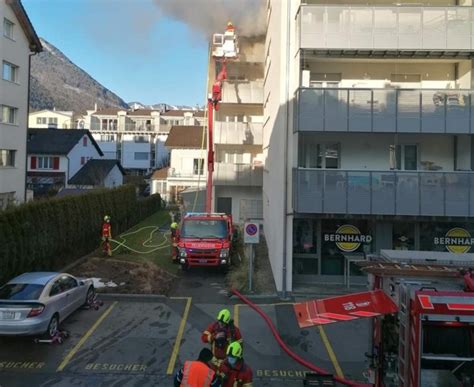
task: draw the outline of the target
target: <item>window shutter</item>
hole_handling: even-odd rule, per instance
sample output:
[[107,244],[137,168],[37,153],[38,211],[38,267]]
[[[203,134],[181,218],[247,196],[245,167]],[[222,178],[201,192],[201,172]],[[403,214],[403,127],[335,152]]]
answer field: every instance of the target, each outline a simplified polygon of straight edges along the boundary
[[81,159],[81,165],[84,165],[85,161],[85,157],[82,156]]
[[59,157],[53,157],[53,168],[54,170],[58,170],[59,168]]
[[30,166],[31,169],[36,169],[37,167],[37,157],[31,157]]

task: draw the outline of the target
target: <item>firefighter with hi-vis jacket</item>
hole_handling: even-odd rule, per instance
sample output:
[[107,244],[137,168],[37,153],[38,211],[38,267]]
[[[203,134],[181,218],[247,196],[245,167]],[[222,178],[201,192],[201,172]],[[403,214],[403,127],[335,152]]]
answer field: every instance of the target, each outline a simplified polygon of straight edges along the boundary
[[104,219],[102,226],[102,241],[103,251],[104,255],[111,256],[112,256],[112,254],[111,243],[110,243],[112,236],[111,226],[110,222],[111,220],[110,216],[106,215],[105,214]]
[[243,341],[239,328],[236,326],[231,318],[231,312],[227,309],[222,309],[217,316],[217,321],[211,323],[203,333],[201,337],[202,342],[209,343],[214,357],[212,363],[217,370],[219,368],[226,358],[229,345],[234,342],[238,342],[242,345]]

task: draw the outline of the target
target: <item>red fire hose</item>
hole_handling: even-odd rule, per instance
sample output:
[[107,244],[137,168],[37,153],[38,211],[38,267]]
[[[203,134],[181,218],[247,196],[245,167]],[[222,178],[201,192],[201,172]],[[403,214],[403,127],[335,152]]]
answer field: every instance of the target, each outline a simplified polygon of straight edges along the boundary
[[[318,367],[302,358],[290,350],[280,337],[279,334],[270,318],[257,306],[235,289],[232,289],[232,293],[233,293],[258,313],[265,321],[271,330],[273,335],[282,349],[292,358],[297,362],[310,370],[322,375],[327,375],[330,373]],[[342,378],[340,377],[334,376],[335,380],[343,384],[348,386],[359,387],[371,387],[374,385],[360,383]]]

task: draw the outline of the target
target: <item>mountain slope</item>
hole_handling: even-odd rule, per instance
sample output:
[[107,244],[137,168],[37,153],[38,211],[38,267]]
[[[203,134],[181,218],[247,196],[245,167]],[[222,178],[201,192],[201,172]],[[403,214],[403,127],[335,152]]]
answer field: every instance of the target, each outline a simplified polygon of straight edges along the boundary
[[95,80],[88,74],[69,60],[61,51],[43,39],[40,40],[43,46],[43,52],[32,57],[31,70],[31,78],[30,105],[32,109],[51,109],[54,107],[59,110],[80,111],[84,111],[88,109],[93,109],[96,102],[99,108],[110,107],[120,107],[127,108],[128,106],[122,99]]

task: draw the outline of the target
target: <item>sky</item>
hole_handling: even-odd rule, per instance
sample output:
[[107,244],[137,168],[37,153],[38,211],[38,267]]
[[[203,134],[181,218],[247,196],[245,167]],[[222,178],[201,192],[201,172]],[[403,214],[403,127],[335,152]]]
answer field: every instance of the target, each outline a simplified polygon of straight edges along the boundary
[[204,37],[192,31],[184,24],[161,14],[160,10],[153,0],[21,0],[39,36],[45,39],[64,53],[70,60],[88,73],[95,79],[127,102],[138,101],[145,104],[166,103],[176,105],[181,104],[193,106],[197,104],[203,105],[206,99],[205,90],[207,71],[208,42]]

